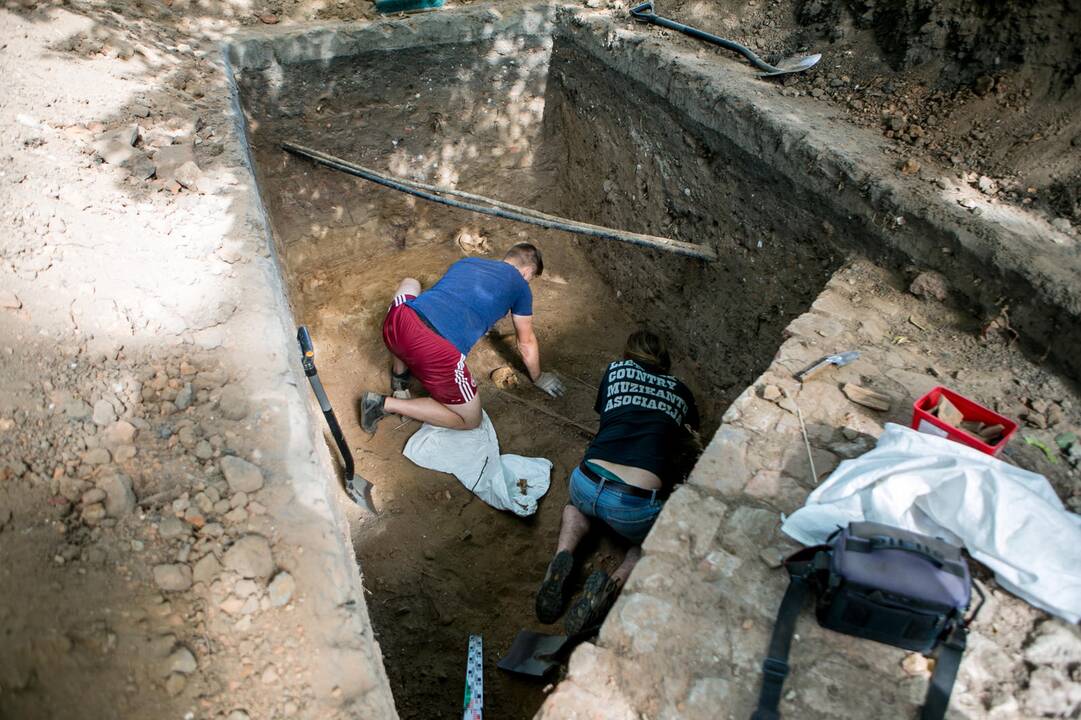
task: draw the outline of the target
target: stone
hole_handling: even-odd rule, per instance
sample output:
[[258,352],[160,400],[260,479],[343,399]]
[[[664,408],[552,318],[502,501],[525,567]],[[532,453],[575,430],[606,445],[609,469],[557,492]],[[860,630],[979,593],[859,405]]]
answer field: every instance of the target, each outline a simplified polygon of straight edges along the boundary
[[282,607],[289,603],[295,590],[296,585],[295,580],[289,572],[282,571],[275,576],[268,587],[268,596],[272,607]]
[[1030,675],[1027,689],[1021,691],[1021,702],[1030,717],[1074,717],[1076,711],[1081,705],[1081,683],[1074,683],[1065,671],[1049,667],[1039,667]]
[[123,420],[119,420],[109,424],[102,433],[101,437],[104,445],[111,448],[123,445],[131,445],[137,432],[136,428],[129,422]]
[[909,175],[913,175],[919,172],[921,166],[918,160],[912,157],[908,158],[900,164],[899,168],[902,174]]
[[224,612],[231,615],[239,614],[244,606],[245,600],[237,597],[234,595],[230,595],[219,603],[218,607]]
[[99,448],[89,449],[82,457],[83,463],[90,465],[101,465],[109,463],[111,459],[111,453],[105,448]]
[[261,470],[253,464],[241,458],[234,456],[224,456],[219,461],[219,466],[229,486],[231,492],[236,493],[240,492],[249,493],[255,492],[263,487],[264,481]]
[[922,676],[929,677],[932,669],[932,662],[922,654],[913,652],[906,655],[902,661],[901,665],[904,672],[909,675],[914,676]]
[[1072,225],[1068,219],[1063,217],[1057,217],[1051,223],[1052,227],[1061,232],[1068,234],[1072,231]]
[[194,149],[192,143],[182,143],[161,147],[154,156],[153,160],[157,168],[157,177],[166,182],[175,180],[175,172],[187,162],[194,161]]
[[59,494],[71,502],[78,501],[85,489],[86,483],[80,480],[66,476],[59,478]]
[[81,500],[82,505],[89,505],[102,502],[106,499],[106,495],[105,491],[99,488],[93,488],[83,493]]
[[166,672],[187,675],[194,673],[198,668],[196,659],[191,651],[187,648],[179,645],[170,655],[166,661]]
[[106,493],[105,506],[108,517],[121,518],[133,512],[136,505],[136,498],[133,488],[131,479],[125,475],[116,473],[99,480],[98,486]]
[[209,442],[205,439],[199,441],[194,448],[193,452],[196,457],[201,460],[207,460],[213,457],[213,449]]
[[119,165],[129,160],[136,151],[133,147],[138,137],[138,126],[134,124],[102,135],[92,144],[95,153],[107,163],[113,165]]
[[225,567],[235,572],[243,578],[250,578],[264,580],[270,577],[275,568],[271,547],[267,539],[259,534],[250,534],[242,537],[227,550],[223,558]]
[[169,676],[166,681],[165,686],[166,691],[171,697],[175,697],[182,693],[186,686],[187,681],[184,675],[178,673],[174,673]]
[[163,518],[159,524],[158,529],[159,536],[163,539],[172,539],[178,537],[185,537],[191,534],[191,527],[182,520],[177,517],[171,515]]
[[196,583],[202,583],[208,585],[221,573],[222,569],[221,563],[213,553],[209,553],[195,563],[193,570],[193,581]]
[[940,301],[944,301],[948,296],[949,292],[946,278],[939,273],[932,271],[925,271],[916,276],[910,285],[909,292],[918,297],[925,299],[934,299]]
[[129,461],[135,457],[137,453],[137,449],[132,445],[123,445],[116,448],[113,454],[114,461],[118,463],[123,463]]
[[238,524],[244,522],[248,517],[248,511],[243,507],[238,507],[230,510],[223,515],[223,519],[230,524]]
[[978,177],[977,185],[979,190],[983,193],[988,195],[992,195],[996,194],[998,190],[997,183],[987,176],[983,175]]
[[141,103],[137,103],[132,106],[132,114],[138,118],[147,118],[150,114],[150,108],[146,105]]
[[70,420],[83,420],[89,418],[92,412],[91,407],[82,400],[76,398],[70,400],[63,405],[63,412]]
[[1041,624],[1034,634],[1031,643],[1022,651],[1025,661],[1035,666],[1050,665],[1068,666],[1081,664],[1081,634],[1076,627],[1066,625],[1058,620],[1050,619]]
[[106,518],[107,514],[104,505],[96,502],[85,507],[82,511],[81,517],[86,524],[91,525],[96,525]]
[[174,172],[173,179],[179,184],[186,189],[192,190],[197,189],[197,185],[203,173],[194,161],[187,161],[178,167]]
[[174,401],[174,403],[178,410],[185,410],[191,405],[193,394],[193,390],[190,382],[185,384],[178,393]]
[[232,710],[229,714],[225,720],[250,720],[250,716],[246,711],[242,710]]
[[153,578],[159,588],[165,591],[176,592],[188,590],[192,585],[192,570],[185,564],[162,564],[153,567]]
[[774,402],[778,400],[782,397],[782,391],[778,386],[770,384],[764,387],[762,393],[762,399]]
[[15,293],[7,289],[0,289],[0,308],[11,309],[20,309],[22,306],[22,302]]
[[146,153],[140,150],[135,150],[129,159],[122,163],[122,167],[128,170],[131,175],[139,180],[147,180],[155,176],[157,171],[156,167],[146,154]]
[[259,592],[259,585],[253,581],[248,579],[244,579],[237,581],[234,587],[234,594],[241,598],[245,599]]
[[224,388],[218,401],[218,409],[225,418],[236,421],[243,420],[247,415],[249,411],[249,405],[244,391],[239,385],[231,384]]

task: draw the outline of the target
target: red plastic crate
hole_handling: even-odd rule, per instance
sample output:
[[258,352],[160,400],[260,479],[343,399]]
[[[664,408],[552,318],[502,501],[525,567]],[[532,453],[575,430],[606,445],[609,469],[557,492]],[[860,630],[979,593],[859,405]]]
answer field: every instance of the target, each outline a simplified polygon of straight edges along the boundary
[[[911,425],[913,429],[946,438],[972,447],[995,457],[1006,445],[1018,428],[1017,423],[945,387],[938,386],[917,400],[913,407],[914,411]],[[951,426],[931,414],[943,395],[961,412],[964,420],[992,424],[1000,424],[1004,426],[1003,437],[993,446],[962,429]]]

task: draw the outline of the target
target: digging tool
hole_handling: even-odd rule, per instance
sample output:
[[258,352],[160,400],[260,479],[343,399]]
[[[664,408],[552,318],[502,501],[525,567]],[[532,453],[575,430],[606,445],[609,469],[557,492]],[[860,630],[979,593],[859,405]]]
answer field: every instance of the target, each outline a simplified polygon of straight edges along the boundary
[[683,33],[694,38],[718,45],[741,54],[755,67],[762,71],[759,77],[773,77],[805,71],[818,63],[822,54],[814,54],[802,57],[788,59],[778,66],[770,65],[744,45],[712,34],[655,14],[653,10],[653,2],[647,1],[631,8],[629,13],[640,22],[651,23]]
[[849,351],[845,352],[826,356],[816,361],[806,368],[796,373],[794,377],[797,381],[804,382],[811,379],[823,371],[830,367],[842,367],[858,359],[860,355],[858,351]]
[[377,11],[381,13],[397,13],[402,12],[407,13],[437,9],[443,6],[445,0],[375,0],[375,6]]
[[314,348],[310,334],[306,326],[299,326],[297,336],[302,355],[302,366],[316,396],[320,406],[345,465],[344,482],[346,492],[355,503],[372,514],[377,514],[372,497],[372,483],[355,473],[354,460],[316,370],[314,359]]
[[527,630],[521,630],[515,638],[505,657],[498,662],[497,667],[507,672],[543,678],[569,658],[571,652],[579,645],[595,635],[600,630],[600,621],[586,628],[576,635],[569,636],[561,635],[548,635]]

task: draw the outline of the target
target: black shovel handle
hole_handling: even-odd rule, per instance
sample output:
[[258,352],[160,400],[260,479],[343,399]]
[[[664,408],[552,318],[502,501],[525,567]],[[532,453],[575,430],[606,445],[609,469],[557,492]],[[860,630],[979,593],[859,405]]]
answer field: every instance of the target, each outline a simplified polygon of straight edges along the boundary
[[347,482],[351,482],[354,475],[354,461],[332,407],[317,373],[314,360],[314,348],[310,334],[306,326],[299,326],[297,336],[302,356],[302,365],[312,387],[333,437],[345,464],[345,477]]
[[781,69],[767,63],[756,54],[744,45],[658,15],[653,12],[653,2],[642,2],[631,8],[629,12],[638,21],[656,24],[685,34],[691,37],[723,47],[741,54],[753,65],[760,70],[767,73],[774,73]]

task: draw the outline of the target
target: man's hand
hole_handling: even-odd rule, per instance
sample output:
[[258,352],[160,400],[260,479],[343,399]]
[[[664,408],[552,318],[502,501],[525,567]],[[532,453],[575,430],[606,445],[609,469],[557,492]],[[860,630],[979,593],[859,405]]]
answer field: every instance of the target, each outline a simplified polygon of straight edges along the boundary
[[538,378],[534,381],[534,385],[552,397],[560,397],[564,395],[565,389],[563,382],[553,372],[542,372]]

